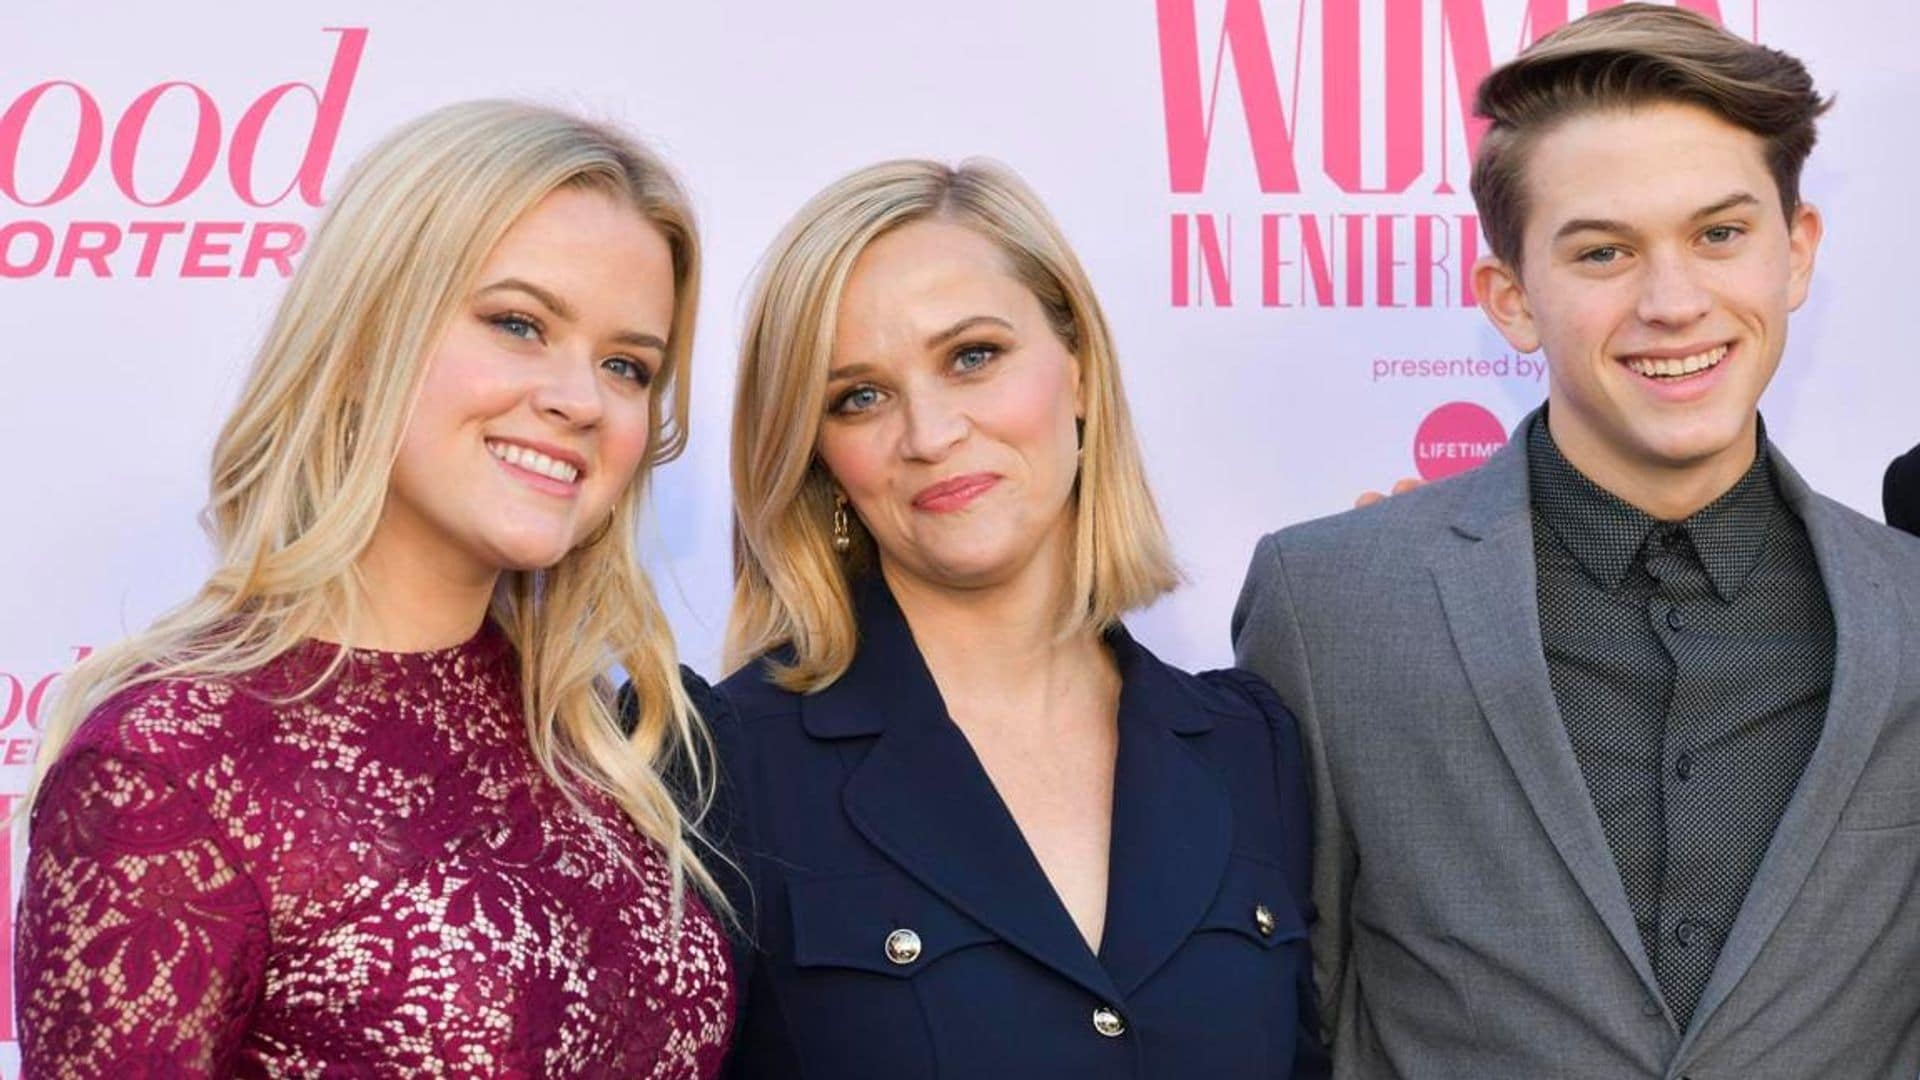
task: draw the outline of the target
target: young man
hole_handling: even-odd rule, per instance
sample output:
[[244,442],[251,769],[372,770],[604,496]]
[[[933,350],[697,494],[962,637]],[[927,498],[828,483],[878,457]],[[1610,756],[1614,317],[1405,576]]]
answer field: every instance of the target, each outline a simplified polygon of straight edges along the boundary
[[1824,106],[1801,63],[1679,9],[1628,3],[1571,23],[1487,78],[1476,108],[1491,120],[1472,183],[1492,254],[1474,269],[1482,309],[1515,348],[1547,355],[1549,400],[1480,471],[1263,539],[1233,621],[1238,660],[1270,679],[1303,722],[1316,783],[1316,968],[1339,1077],[1913,1078],[1920,1069],[1920,616],[1920,544],[1812,492],[1769,442],[1756,410],[1813,271],[1822,219],[1798,194],[1798,177]]

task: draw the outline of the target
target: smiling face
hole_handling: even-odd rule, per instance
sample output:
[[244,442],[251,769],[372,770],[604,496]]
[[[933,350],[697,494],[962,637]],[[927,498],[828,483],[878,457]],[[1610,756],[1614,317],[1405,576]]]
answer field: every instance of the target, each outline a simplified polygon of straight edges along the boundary
[[1489,256],[1474,269],[1481,305],[1517,350],[1544,350],[1550,371],[1549,422],[1556,443],[1572,463],[1599,485],[1661,517],[1682,516],[1730,487],[1754,460],[1757,403],[1782,357],[1789,315],[1805,298],[1821,231],[1818,213],[1806,204],[1785,215],[1759,138],[1691,104],[1659,104],[1580,114],[1539,137],[1530,150],[1524,179],[1529,208],[1522,239],[1523,269],[1517,272]]
[[661,232],[631,207],[597,191],[567,188],[546,196],[510,228],[490,255],[428,361],[424,381],[391,473],[387,502],[372,545],[386,558],[465,580],[490,579],[501,571],[548,568],[602,527],[645,459],[651,431],[650,383],[663,362],[675,300],[670,249]]
[[902,225],[871,243],[855,262],[840,301],[818,455],[874,540],[887,571],[947,589],[1000,585],[1029,570],[1065,576],[1071,535],[1070,498],[1077,473],[1078,361],[1052,330],[1041,304],[1013,275],[993,242],[966,227],[937,219]]

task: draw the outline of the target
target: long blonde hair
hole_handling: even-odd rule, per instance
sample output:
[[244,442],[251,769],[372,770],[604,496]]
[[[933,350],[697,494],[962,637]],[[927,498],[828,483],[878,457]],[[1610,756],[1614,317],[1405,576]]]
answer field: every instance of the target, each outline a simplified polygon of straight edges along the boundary
[[[137,634],[94,655],[72,672],[44,730],[36,787],[86,716],[128,686],[161,679],[233,677],[259,668],[329,626],[350,642],[364,602],[356,565],[381,516],[392,466],[431,352],[495,245],[520,216],[558,188],[585,188],[623,200],[663,232],[673,257],[674,312],[665,361],[651,387],[653,427],[645,463],[619,498],[612,528],[546,571],[503,573],[490,612],[517,650],[530,743],[541,768],[570,795],[583,785],[606,793],[669,858],[677,910],[688,875],[710,899],[719,895],[692,844],[698,833],[661,776],[669,767],[691,775],[699,804],[707,800],[710,748],[680,681],[671,630],[633,551],[635,512],[651,467],[675,457],[684,446],[693,322],[698,301],[699,251],[689,200],[664,164],[619,132],[547,108],[483,100],[438,109],[392,133],[356,165],[312,239],[213,451],[210,500],[202,519],[214,544],[216,567],[196,595]],[[632,735],[623,734],[606,671],[614,661],[630,675],[640,708]]]
[[1084,412],[1083,456],[1073,501],[1075,520],[1071,591],[1058,628],[1063,635],[1104,627],[1176,587],[1180,578],[1144,473],[1107,325],[1086,273],[1040,201],[1014,172],[992,162],[968,161],[955,168],[933,161],[903,160],[870,165],[833,183],[804,206],[771,248],[752,295],[742,345],[732,433],[735,585],[727,639],[727,666],[738,667],[772,648],[791,647],[793,663],[774,667],[773,676],[789,690],[808,691],[828,685],[845,671],[857,647],[850,577],[873,562],[872,540],[853,522],[853,550],[845,558],[832,549],[833,480],[816,458],[840,299],[853,264],[876,238],[911,222],[934,219],[969,227],[998,246],[1012,274],[1038,299],[1056,336],[1080,361]]

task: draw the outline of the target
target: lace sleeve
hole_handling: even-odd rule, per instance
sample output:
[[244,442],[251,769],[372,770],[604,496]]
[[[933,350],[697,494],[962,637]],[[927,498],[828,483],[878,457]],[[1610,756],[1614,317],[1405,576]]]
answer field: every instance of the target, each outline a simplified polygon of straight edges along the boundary
[[260,990],[267,942],[267,915],[254,886],[229,857],[213,820],[192,792],[157,764],[113,752],[78,747],[51,773],[34,810],[18,934],[15,974],[23,1075],[200,1077],[227,1073]]

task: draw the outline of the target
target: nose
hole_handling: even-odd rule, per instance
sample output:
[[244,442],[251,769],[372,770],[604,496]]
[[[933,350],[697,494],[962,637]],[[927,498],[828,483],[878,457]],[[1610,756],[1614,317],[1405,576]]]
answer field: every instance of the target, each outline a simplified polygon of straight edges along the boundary
[[1700,278],[1703,269],[1684,253],[1657,253],[1649,255],[1638,306],[1638,313],[1643,322],[1655,325],[1674,327],[1686,326],[1705,317],[1712,307],[1712,295]]
[[604,412],[601,385],[597,375],[597,364],[591,354],[570,352],[553,356],[551,362],[542,370],[531,395],[531,403],[537,412],[569,427],[590,428],[598,423]]
[[913,459],[933,462],[942,461],[970,432],[970,421],[953,396],[942,388],[924,388],[908,397],[904,404],[905,428],[902,447],[904,455]]

